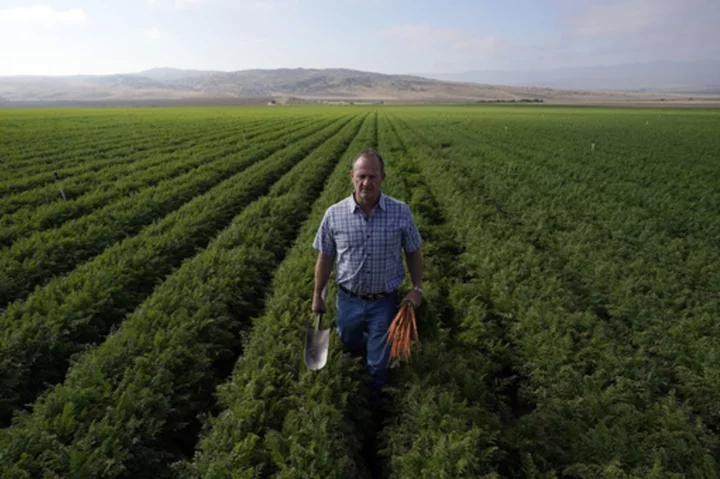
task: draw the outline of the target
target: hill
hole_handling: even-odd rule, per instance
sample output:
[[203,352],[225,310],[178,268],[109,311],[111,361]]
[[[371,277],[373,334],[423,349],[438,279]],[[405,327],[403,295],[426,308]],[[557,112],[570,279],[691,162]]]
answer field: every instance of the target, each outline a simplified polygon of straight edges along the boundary
[[680,93],[702,93],[715,94],[720,93],[720,60],[706,60],[704,61],[663,61],[563,69],[503,71],[472,71],[460,73],[440,74],[428,74],[424,76],[445,81],[453,81],[500,84],[516,86],[525,85],[561,89],[659,92]]
[[[511,85],[505,86],[464,82],[453,82],[408,75],[391,75],[345,69],[255,69],[230,72],[156,68],[136,73],[105,75],[80,75],[60,77],[36,76],[0,77],[0,104],[70,104],[79,102],[128,103],[168,102],[229,103],[245,102],[250,98],[262,103],[274,99],[280,102],[415,102],[422,103],[539,101],[553,103],[650,102],[660,100],[659,94],[647,92],[592,92]],[[665,94],[666,100],[687,100],[687,96],[669,97]]]

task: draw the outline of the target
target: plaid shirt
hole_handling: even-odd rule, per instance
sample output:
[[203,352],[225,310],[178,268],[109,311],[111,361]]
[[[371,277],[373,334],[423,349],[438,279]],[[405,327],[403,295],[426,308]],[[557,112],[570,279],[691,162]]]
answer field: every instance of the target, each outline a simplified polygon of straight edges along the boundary
[[353,195],[331,206],[326,212],[312,246],[323,255],[337,257],[336,273],[337,283],[358,294],[372,294],[390,292],[396,289],[405,278],[405,271],[401,256],[401,246],[407,254],[420,248],[422,240],[407,204],[389,197],[381,193],[380,200],[368,217],[357,204]]

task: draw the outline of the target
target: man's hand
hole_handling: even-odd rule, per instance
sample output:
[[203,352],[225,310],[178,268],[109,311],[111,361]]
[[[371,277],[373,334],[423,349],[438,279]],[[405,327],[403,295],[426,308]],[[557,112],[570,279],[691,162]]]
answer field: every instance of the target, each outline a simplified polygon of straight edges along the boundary
[[325,302],[321,296],[322,295],[314,295],[312,305],[312,309],[313,313],[323,313],[323,315],[326,311]]
[[[421,282],[423,267],[423,256],[420,247],[418,249],[410,253],[406,253],[406,260],[411,279],[411,284],[417,287],[421,287]],[[403,301],[411,301],[415,308],[420,306],[422,302],[422,293],[414,289],[413,288],[406,296]]]
[[412,290],[404,297],[403,302],[410,301],[416,309],[417,308],[422,304],[422,294],[415,290]]

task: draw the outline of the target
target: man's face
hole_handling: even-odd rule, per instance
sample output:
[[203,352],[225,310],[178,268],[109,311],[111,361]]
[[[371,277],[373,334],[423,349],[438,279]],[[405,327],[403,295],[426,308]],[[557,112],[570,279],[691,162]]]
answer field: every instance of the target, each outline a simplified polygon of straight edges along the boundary
[[376,157],[369,157],[362,156],[356,161],[350,173],[351,179],[354,186],[355,197],[358,204],[374,204],[379,198],[381,188],[385,175],[381,170],[380,162]]

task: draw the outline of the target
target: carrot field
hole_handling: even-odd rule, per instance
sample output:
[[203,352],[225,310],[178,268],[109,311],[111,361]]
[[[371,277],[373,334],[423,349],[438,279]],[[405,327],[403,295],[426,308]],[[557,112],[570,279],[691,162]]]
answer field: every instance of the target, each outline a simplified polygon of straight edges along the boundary
[[[530,106],[355,106],[39,109],[0,109],[0,478],[252,478],[256,477],[521,478],[701,478],[720,477],[720,110]],[[316,253],[310,246],[326,208],[352,193],[348,174],[353,156],[367,146],[382,153],[388,174],[382,191],[409,204],[424,241],[424,304],[416,312],[421,347],[392,365],[385,422],[372,427],[367,374],[363,362],[343,351],[333,333],[327,367],[315,373],[303,365],[304,328],[312,322],[311,301]],[[326,324],[334,325],[335,284],[330,284]]]

